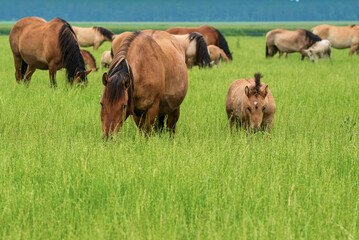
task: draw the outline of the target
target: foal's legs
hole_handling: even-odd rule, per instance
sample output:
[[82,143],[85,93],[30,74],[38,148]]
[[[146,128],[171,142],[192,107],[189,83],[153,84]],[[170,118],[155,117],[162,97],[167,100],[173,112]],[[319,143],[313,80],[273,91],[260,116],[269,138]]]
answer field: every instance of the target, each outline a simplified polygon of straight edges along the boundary
[[175,109],[172,113],[168,114],[167,124],[167,128],[170,132],[174,134],[176,129],[176,124],[179,118],[180,114],[180,108]]

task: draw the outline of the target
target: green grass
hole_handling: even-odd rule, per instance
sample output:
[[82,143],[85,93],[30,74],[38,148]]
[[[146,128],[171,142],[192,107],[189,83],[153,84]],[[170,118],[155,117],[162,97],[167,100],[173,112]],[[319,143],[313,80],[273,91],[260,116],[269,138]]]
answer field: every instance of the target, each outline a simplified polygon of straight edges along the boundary
[[[333,50],[333,60],[312,63],[307,59],[301,62],[298,54],[292,54],[289,59],[265,59],[265,37],[228,37],[230,48],[234,53],[234,61],[220,69],[202,70],[194,69],[189,71],[189,90],[183,103],[175,137],[171,139],[167,133],[146,138],[140,135],[131,118],[126,121],[116,141],[103,142],[100,115],[100,99],[103,89],[101,78],[104,71],[89,74],[89,86],[84,89],[66,86],[64,71],[57,73],[58,89],[51,89],[47,71],[36,71],[28,88],[15,82],[13,61],[7,36],[0,36],[0,176],[0,239],[238,239],[356,239],[359,235],[359,180],[358,149],[359,93],[358,56],[348,57],[348,50]],[[225,112],[225,101],[228,87],[235,79],[252,77],[256,71],[264,75],[263,81],[269,85],[277,105],[274,127],[270,134],[246,134],[243,130],[231,136]],[[94,54],[98,62],[103,51],[111,47],[106,43]]]
[[[71,25],[79,26],[83,27],[100,26],[108,28],[117,34],[127,31],[134,31],[148,29],[161,30],[165,30],[172,27],[182,26],[185,27],[197,27],[203,25],[210,25],[218,29],[226,36],[241,36],[245,35],[254,36],[264,36],[269,31],[275,28],[282,28],[290,30],[296,30],[300,28],[304,28],[309,30],[314,27],[321,24],[328,24],[340,26],[343,26],[351,24],[359,24],[359,22],[353,21],[318,22],[302,22],[70,22]],[[0,22],[0,34],[9,34],[10,31],[15,22]]]

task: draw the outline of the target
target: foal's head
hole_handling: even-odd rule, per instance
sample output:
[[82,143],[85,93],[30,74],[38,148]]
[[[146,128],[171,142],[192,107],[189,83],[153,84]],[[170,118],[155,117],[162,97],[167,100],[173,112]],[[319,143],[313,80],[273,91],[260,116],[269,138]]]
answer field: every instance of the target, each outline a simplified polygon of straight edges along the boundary
[[245,93],[247,97],[244,102],[243,104],[245,115],[249,118],[250,122],[250,124],[253,128],[254,132],[257,132],[260,128],[262,121],[264,112],[265,112],[267,105],[265,99],[267,95],[268,91],[268,85],[262,84],[261,84],[260,80],[263,76],[259,73],[255,73],[255,85],[253,86],[246,86],[245,89]]

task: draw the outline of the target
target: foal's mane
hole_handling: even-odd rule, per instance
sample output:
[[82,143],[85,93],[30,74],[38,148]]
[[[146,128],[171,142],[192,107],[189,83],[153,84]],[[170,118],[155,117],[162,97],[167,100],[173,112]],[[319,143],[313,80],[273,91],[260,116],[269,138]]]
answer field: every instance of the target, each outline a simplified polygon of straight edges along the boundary
[[205,67],[210,66],[210,61],[211,63],[210,57],[208,51],[208,47],[206,42],[203,36],[200,34],[196,32],[193,32],[189,33],[189,40],[190,42],[196,39],[196,60],[199,67]]
[[75,76],[76,72],[82,72],[83,75],[82,78],[85,78],[85,66],[83,58],[81,54],[78,42],[75,34],[70,24],[66,21],[60,18],[55,19],[63,24],[59,32],[58,38],[61,52],[61,59],[65,66],[67,74],[68,82],[72,82]]
[[93,29],[97,31],[102,35],[109,41],[113,41],[112,40],[114,33],[111,31],[105,28],[97,26],[93,26]]
[[305,39],[309,41],[309,46],[307,47],[310,47],[315,43],[322,40],[320,37],[309,31],[305,29],[303,29],[305,32]]
[[141,32],[137,31],[126,38],[121,44],[120,48],[114,57],[109,68],[108,75],[111,80],[105,89],[104,95],[109,101],[113,103],[123,98],[125,90],[123,84],[123,80],[128,76],[130,80],[130,86],[127,91],[128,97],[128,109],[132,110],[133,102],[133,90],[134,92],[133,75],[132,70],[126,59],[127,53],[132,43],[135,39]]
[[255,84],[252,88],[251,90],[255,95],[260,93],[260,89],[261,83],[260,81],[263,76],[262,77],[261,73],[255,73],[254,78],[255,76]]

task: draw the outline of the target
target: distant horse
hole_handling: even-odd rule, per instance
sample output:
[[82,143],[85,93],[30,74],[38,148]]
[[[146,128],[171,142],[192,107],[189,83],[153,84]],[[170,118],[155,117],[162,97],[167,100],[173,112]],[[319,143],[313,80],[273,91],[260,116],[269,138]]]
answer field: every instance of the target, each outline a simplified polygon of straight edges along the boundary
[[318,26],[313,28],[311,31],[323,39],[325,39],[329,40],[332,46],[333,47],[339,49],[350,48],[349,56],[350,55],[351,56],[356,51],[358,55],[359,53],[359,26],[355,25],[352,25],[340,27],[328,25],[320,25]]
[[[206,42],[201,34],[197,33],[188,33],[190,34],[178,35],[172,35],[179,43],[179,47],[184,51],[185,55],[185,59],[186,63],[190,58],[192,62],[200,67],[210,67],[210,58]],[[124,32],[116,37],[113,41],[112,45],[112,49],[113,53],[117,52],[122,42],[127,36],[131,34],[131,32]],[[148,33],[153,30],[146,30],[143,32]],[[170,35],[165,34],[161,34],[167,37]],[[153,32],[158,34],[157,30]]]
[[86,47],[93,46],[93,49],[96,50],[99,48],[104,41],[108,41],[112,42],[114,34],[113,32],[105,28],[101,27],[95,26],[88,28],[87,28],[72,26],[73,29],[77,37],[79,43],[81,47]]
[[253,127],[254,132],[261,130],[270,130],[273,124],[274,115],[276,110],[276,106],[271,92],[266,84],[260,82],[262,75],[258,73],[254,75],[255,79],[239,79],[233,82],[230,87],[227,94],[226,107],[227,116],[230,122],[230,128],[232,132],[233,127],[243,127],[248,130]]
[[202,27],[193,28],[179,27],[175,27],[167,29],[166,31],[172,34],[178,35],[191,33],[192,32],[197,32],[203,35],[206,41],[207,45],[215,45],[222,49],[231,61],[232,59],[232,54],[229,49],[228,44],[224,37],[220,31],[210,26],[200,26]]
[[101,69],[106,68],[104,67],[109,67],[109,64],[110,66],[112,60],[111,51],[104,51],[101,58]]
[[209,53],[211,61],[211,64],[216,64],[219,69],[221,65],[221,59],[223,59],[228,65],[229,60],[227,56],[224,52],[223,50],[218,47],[214,45],[209,45],[208,48]]
[[11,49],[13,54],[16,72],[15,74],[17,83],[24,79],[29,84],[32,75],[36,69],[49,70],[50,79],[53,86],[56,86],[55,76],[57,71],[66,67],[68,81],[72,84],[74,80],[79,83],[87,83],[87,74],[92,71],[85,71],[85,66],[76,37],[70,25],[64,19],[56,18],[47,23],[43,18],[33,17],[25,17],[17,22],[11,29],[9,37]]
[[285,51],[286,53],[299,52],[301,55],[302,61],[306,55],[304,50],[309,48],[316,42],[321,41],[321,38],[311,32],[304,29],[300,29],[295,31],[291,31],[282,29],[274,29],[276,30],[269,31],[266,35],[266,57],[273,57],[279,50],[279,56],[280,58]]
[[163,129],[165,116],[168,116],[167,121],[167,128],[174,133],[176,125],[180,112],[180,105],[184,99],[188,88],[188,78],[187,71],[184,60],[184,53],[180,47],[179,42],[170,34],[163,32],[164,34],[151,31],[152,34],[147,35],[142,32],[136,32],[126,36],[117,50],[109,68],[108,75],[105,73],[102,80],[105,87],[101,101],[101,119],[104,136],[108,137],[110,132],[118,132],[123,123],[130,114],[132,116],[139,129],[149,133],[154,125],[157,130]]
[[309,49],[305,50],[304,51],[310,59],[313,62],[318,60],[318,58],[325,58],[329,57],[331,60],[331,43],[328,41],[330,40],[324,40],[317,42],[310,47]]
[[80,50],[84,60],[85,65],[88,65],[92,71],[97,71],[98,69],[96,65],[96,61],[92,54],[89,51],[82,49]]

